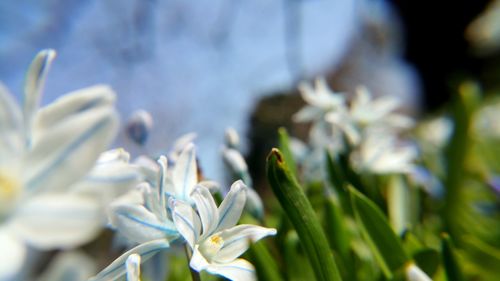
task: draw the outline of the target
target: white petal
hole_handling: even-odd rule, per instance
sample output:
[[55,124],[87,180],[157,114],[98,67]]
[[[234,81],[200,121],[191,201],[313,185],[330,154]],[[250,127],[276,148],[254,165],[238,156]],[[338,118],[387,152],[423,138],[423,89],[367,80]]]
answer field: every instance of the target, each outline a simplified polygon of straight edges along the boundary
[[27,73],[24,90],[24,113],[25,129],[29,132],[30,130],[32,119],[39,107],[42,93],[46,78],[51,64],[56,55],[55,50],[47,49],[39,52],[32,62]]
[[201,223],[199,217],[190,205],[178,200],[170,199],[169,203],[172,213],[172,217],[178,232],[183,236],[186,241],[187,241],[192,249],[199,238],[201,230]]
[[183,135],[177,139],[173,145],[171,150],[169,154],[168,155],[168,159],[174,161],[172,162],[177,162],[179,155],[186,146],[193,142],[197,135],[197,134],[192,132],[184,135]]
[[24,186],[29,190],[38,190],[42,188],[47,190],[56,191],[66,188],[72,183],[74,183],[88,173],[101,153],[107,147],[114,137],[116,132],[118,123],[116,112],[111,108],[103,108],[88,111],[68,118],[44,133],[33,145],[33,150],[28,154],[24,160],[26,169],[24,178],[25,180]]
[[60,97],[52,103],[39,110],[33,125],[33,130],[38,131],[42,131],[54,126],[72,116],[80,114],[80,113],[104,106],[109,106],[113,104],[116,98],[116,95],[110,87],[106,85],[98,85],[82,89],[72,92]]
[[125,264],[128,257],[133,254],[137,254],[141,256],[141,261],[144,262],[158,252],[165,249],[169,248],[169,244],[167,240],[162,239],[160,240],[156,240],[141,244],[123,254],[114,261],[107,267],[95,276],[89,279],[88,281],[110,281],[118,279],[126,274],[126,269]]
[[201,185],[197,185],[191,194],[191,198],[195,202],[199,216],[201,220],[202,228],[203,228],[202,237],[205,237],[209,235],[214,232],[217,227],[219,220],[219,215],[216,204],[211,194],[207,188]]
[[262,200],[259,195],[256,191],[248,187],[247,192],[247,199],[245,207],[245,211],[246,210],[251,213],[251,215],[255,217],[255,218],[262,219],[264,215],[264,206]]
[[217,262],[224,263],[229,262],[235,259],[245,252],[248,248],[250,242],[255,242],[261,239],[266,236],[273,235],[277,233],[275,229],[267,228],[259,226],[253,225],[247,225],[239,225],[229,229],[218,232],[213,235],[218,235],[223,241],[223,246],[215,256],[213,260]]
[[119,196],[125,193],[142,181],[143,179],[138,167],[121,161],[113,161],[99,164],[95,166],[85,178],[72,186],[70,192],[77,194],[84,194],[90,196],[94,196],[100,199],[103,204],[107,204]]
[[8,230],[4,228],[0,228],[0,247],[1,251],[0,258],[0,280],[13,280],[14,276],[20,271],[23,265],[26,255],[26,248],[22,241],[16,237],[11,234]]
[[190,265],[190,267],[199,272],[200,272],[206,269],[209,264],[209,262],[208,262],[200,251],[199,249],[199,245],[195,245],[193,249],[193,251],[189,265]]
[[255,269],[252,264],[247,261],[243,259],[237,259],[228,263],[222,264],[212,263],[207,266],[205,270],[212,274],[220,275],[230,280],[245,281],[251,281],[258,280],[255,273]]
[[293,116],[293,121],[296,122],[309,122],[320,119],[324,113],[316,107],[310,106],[305,106],[296,113]]
[[126,271],[127,271],[126,275],[127,281],[139,281],[140,275],[140,267],[141,259],[140,255],[136,254],[132,254],[127,258],[126,263]]
[[173,182],[177,198],[182,200],[189,201],[189,196],[197,182],[197,169],[195,149],[193,144],[188,144],[181,153],[178,158],[173,169]]
[[177,232],[172,222],[168,221],[160,221],[156,216],[141,205],[118,205],[111,207],[111,224],[119,230],[119,232],[130,240],[137,243],[142,243],[153,240],[164,238],[172,238],[176,236]]
[[72,280],[86,280],[96,273],[97,268],[96,263],[93,259],[81,252],[76,250],[74,251],[69,251],[61,252],[53,259],[48,267],[36,281],[68,281],[68,276],[71,276]]
[[228,228],[233,227],[237,223],[240,218],[242,212],[245,205],[247,192],[246,190],[247,188],[242,181],[237,181],[232,184],[231,188],[219,207],[218,212],[219,216],[219,220],[215,231],[219,231]]
[[130,160],[130,155],[127,151],[122,148],[115,148],[117,149],[112,149],[101,153],[97,161],[96,160],[96,165],[107,164],[111,162],[119,162],[128,163]]
[[405,273],[406,271],[406,276],[408,281],[432,281],[432,279],[424,272],[417,266],[415,264],[411,263],[410,265],[406,266]]
[[21,112],[18,106],[11,95],[2,83],[0,83],[0,163],[5,160],[9,159],[10,157],[19,155],[20,151],[24,144],[22,135],[23,133],[22,128],[23,128]]
[[20,206],[13,215],[9,224],[19,236],[28,243],[39,249],[44,250],[62,248],[70,248],[78,246],[88,242],[95,238],[104,223],[104,213],[101,207],[96,200],[79,196],[69,195],[41,195],[32,198]]
[[235,149],[236,149],[239,147],[240,143],[240,138],[237,132],[234,128],[230,127],[227,127],[225,131],[225,144],[229,147]]

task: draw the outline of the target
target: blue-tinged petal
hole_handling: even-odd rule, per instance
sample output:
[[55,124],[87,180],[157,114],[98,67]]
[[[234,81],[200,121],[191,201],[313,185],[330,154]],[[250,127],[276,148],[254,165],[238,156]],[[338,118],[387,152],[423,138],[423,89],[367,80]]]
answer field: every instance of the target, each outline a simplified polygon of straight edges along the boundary
[[[276,234],[276,229],[268,228],[254,225],[240,225],[216,233],[212,236],[218,236],[223,244],[221,248],[213,258],[214,262],[224,263],[229,262],[237,258],[247,250],[250,242],[255,242],[267,236]],[[211,240],[211,237],[207,238]]]
[[149,241],[163,238],[167,239],[177,237],[177,232],[173,223],[167,220],[161,222],[156,216],[141,205],[112,205],[110,208],[110,222],[112,226],[116,228],[128,239],[137,243],[143,243]]
[[238,150],[230,148],[224,148],[222,152],[223,159],[226,164],[232,171],[236,179],[242,179],[247,185],[252,186],[252,180],[249,173],[247,164],[244,158]]
[[205,187],[201,185],[197,185],[191,194],[191,198],[195,203],[201,222],[203,231],[202,232],[202,237],[206,237],[215,231],[218,225],[219,219],[219,215],[217,207],[215,202],[209,190]]
[[172,213],[172,217],[178,232],[182,235],[192,249],[199,238],[201,230],[201,223],[199,217],[190,205],[182,201],[171,198],[169,201],[169,205]]
[[194,140],[197,136],[197,134],[192,132],[184,135],[183,135],[177,139],[173,145],[171,150],[168,155],[168,158],[170,161],[177,162],[178,157],[185,148],[187,146],[194,141]]
[[9,221],[9,227],[20,237],[29,244],[39,249],[45,250],[76,247],[88,242],[95,238],[104,224],[105,220],[103,209],[97,200],[80,196],[69,194],[52,194],[48,195],[41,195],[33,197],[20,205],[12,215]]
[[95,274],[97,267],[94,259],[80,251],[74,250],[72,251],[64,251],[59,253],[53,258],[48,267],[35,281],[53,281],[86,280]]
[[141,259],[140,255],[136,254],[132,254],[127,258],[126,263],[126,277],[127,281],[140,281],[140,269]]
[[113,90],[108,85],[96,85],[94,86],[78,90],[67,94],[57,99],[52,103],[41,109],[36,114],[33,126],[33,130],[38,133],[43,133],[43,131],[49,129],[54,126],[72,116],[103,106],[110,106],[114,103],[116,96]]
[[240,218],[242,212],[245,205],[246,200],[247,196],[247,188],[243,182],[239,180],[232,184],[230,190],[222,202],[218,209],[219,219],[217,226],[215,231],[219,231],[225,229],[235,226]]
[[252,264],[247,261],[243,259],[237,259],[227,263],[220,264],[216,263],[212,263],[208,265],[205,269],[209,273],[222,276],[230,280],[247,281],[253,281],[257,280],[255,269]]
[[169,242],[163,238],[159,240],[155,240],[144,243],[137,246],[123,254],[107,267],[95,276],[89,279],[89,281],[109,281],[116,280],[122,277],[126,274],[126,268],[125,264],[128,257],[133,254],[137,254],[141,256],[141,262],[144,262],[158,252],[165,249],[169,248]]
[[10,159],[13,156],[19,155],[20,152],[24,144],[23,139],[23,133],[22,128],[23,128],[21,112],[18,106],[11,95],[2,83],[0,83],[0,164],[4,160]]
[[173,169],[173,183],[175,190],[175,196],[179,199],[189,201],[189,196],[197,182],[197,169],[195,149],[194,145],[190,143],[183,149],[177,160]]
[[117,161],[97,164],[84,179],[71,186],[69,191],[72,193],[93,196],[100,199],[103,204],[107,204],[119,196],[124,194],[130,190],[144,179],[137,166],[129,164],[125,162]]
[[167,184],[167,170],[168,162],[166,157],[162,155],[163,156],[160,156],[157,162],[160,168],[160,170],[158,182],[158,197],[160,205],[160,209],[162,218],[167,218],[166,205],[166,197],[165,193]]
[[46,78],[51,64],[56,54],[55,50],[47,49],[39,52],[32,62],[27,73],[25,82],[24,93],[24,104],[23,109],[25,128],[28,138],[32,120],[39,107],[42,93]]
[[20,272],[24,263],[26,255],[26,248],[23,242],[5,228],[0,228],[0,247],[1,251],[0,258],[0,280],[15,280],[16,274]]
[[245,208],[246,211],[250,212],[250,214],[256,218],[261,219],[263,218],[264,214],[264,206],[262,200],[259,195],[256,191],[248,187],[247,192],[247,199],[246,203]]
[[111,108],[102,107],[97,109],[87,111],[70,117],[63,121],[60,121],[58,125],[44,132],[33,144],[33,148],[26,156],[24,160],[25,174],[23,178],[25,180],[24,185],[29,191],[33,191],[41,189],[55,191],[65,189],[88,173],[100,155],[112,141],[117,131],[118,123],[118,119],[115,110]]

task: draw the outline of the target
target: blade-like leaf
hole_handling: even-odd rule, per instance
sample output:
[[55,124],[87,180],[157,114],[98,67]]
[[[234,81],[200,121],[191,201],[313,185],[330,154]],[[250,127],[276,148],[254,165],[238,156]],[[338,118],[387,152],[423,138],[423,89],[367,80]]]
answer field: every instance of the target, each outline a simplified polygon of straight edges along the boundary
[[248,252],[252,262],[255,266],[257,275],[259,280],[274,281],[278,281],[283,279],[280,275],[275,259],[266,247],[265,242],[261,241],[260,242],[253,244]]
[[400,240],[393,231],[382,211],[370,200],[352,187],[350,189],[351,197],[351,201],[357,222],[361,228],[361,232],[368,243],[379,265],[387,278],[392,278],[393,272],[405,264],[409,259],[403,248]]
[[331,252],[330,253],[328,242],[314,211],[310,203],[304,193],[302,188],[288,168],[280,151],[274,148],[269,155],[267,159],[267,173],[268,179],[273,190],[282,207],[296,230],[305,251],[314,270],[317,280],[341,280],[341,278]]
[[443,263],[445,271],[447,278],[447,280],[452,281],[450,280],[457,281],[461,281],[466,280],[458,264],[450,238],[448,234],[442,234],[442,244],[441,244],[443,259]]

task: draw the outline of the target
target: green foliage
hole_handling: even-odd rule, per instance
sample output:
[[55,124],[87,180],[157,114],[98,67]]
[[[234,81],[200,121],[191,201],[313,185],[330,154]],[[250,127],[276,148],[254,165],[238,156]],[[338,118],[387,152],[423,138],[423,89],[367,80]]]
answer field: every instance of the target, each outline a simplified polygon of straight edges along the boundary
[[267,168],[267,173],[270,184],[277,198],[298,234],[301,243],[313,268],[317,280],[341,280],[339,273],[328,244],[327,240],[315,213],[302,188],[289,170],[281,153],[278,149],[273,149],[268,157]]

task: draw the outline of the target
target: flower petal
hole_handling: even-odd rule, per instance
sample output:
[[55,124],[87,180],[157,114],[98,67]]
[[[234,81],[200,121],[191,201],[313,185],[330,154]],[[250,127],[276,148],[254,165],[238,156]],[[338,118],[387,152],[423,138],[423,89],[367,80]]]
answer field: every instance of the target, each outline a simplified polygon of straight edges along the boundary
[[25,202],[16,211],[11,219],[10,224],[12,228],[23,240],[39,249],[48,250],[48,249],[67,248],[75,247],[83,244],[93,239],[99,232],[104,223],[104,215],[101,207],[97,200],[80,196],[68,194],[44,195],[37,196]]
[[235,226],[239,219],[244,208],[247,196],[247,188],[245,184],[240,180],[232,184],[231,188],[219,207],[218,211],[219,217],[218,223],[215,231],[219,231],[225,229]]
[[[94,259],[79,251],[76,250],[72,251],[66,251],[58,253],[41,275],[35,281],[57,281],[80,280],[86,280],[96,272],[96,263]],[[67,278],[71,275],[71,279]]]
[[65,120],[65,119],[89,110],[103,106],[109,106],[113,104],[116,98],[116,95],[110,87],[106,85],[96,85],[94,86],[74,91],[63,96],[62,96],[47,106],[39,110],[34,121],[33,130],[38,131],[42,131],[50,128]]
[[219,215],[217,207],[215,202],[211,194],[207,188],[201,185],[197,185],[191,194],[191,198],[195,203],[201,222],[203,230],[201,237],[206,237],[213,233],[217,227],[219,220]]
[[70,192],[77,194],[93,196],[100,199],[103,204],[107,204],[114,199],[130,190],[133,187],[143,180],[143,178],[137,166],[117,160],[118,161],[111,161],[98,163],[83,180],[72,186]]
[[189,196],[197,182],[197,169],[195,149],[194,145],[190,143],[183,149],[177,160],[173,169],[173,182],[177,198],[185,201],[189,201]]
[[111,224],[119,230],[121,234],[128,238],[130,240],[137,243],[142,243],[156,239],[167,238],[172,238],[176,236],[177,232],[173,223],[169,221],[160,221],[156,216],[141,205],[112,205],[110,218]]
[[16,237],[11,234],[6,228],[0,228],[0,249],[2,249],[2,253],[0,255],[0,280],[12,280],[21,269],[24,263],[26,255],[26,248],[22,241]]
[[186,241],[187,241],[192,249],[199,237],[201,230],[201,223],[199,217],[190,205],[186,203],[179,200],[171,199],[170,198],[169,205],[172,212],[172,217],[178,232],[183,236]]
[[247,281],[251,281],[258,280],[255,273],[255,269],[253,265],[247,261],[243,259],[237,259],[228,263],[222,264],[212,263],[207,266],[205,270],[212,274],[220,275],[230,280]]
[[18,106],[11,95],[2,83],[0,83],[0,156],[1,154],[0,161],[11,158],[5,155],[14,156],[18,155],[24,143],[22,137],[22,128],[23,128],[21,112]]
[[248,249],[250,242],[255,242],[263,238],[263,237],[276,234],[276,230],[274,229],[253,225],[243,224],[245,225],[239,225],[229,229],[216,233],[223,241],[223,246],[215,256],[213,260],[220,263],[226,263],[232,261],[238,257]]
[[165,249],[169,248],[169,244],[167,240],[163,239],[155,240],[144,243],[137,246],[123,254],[114,261],[107,267],[95,276],[89,279],[88,281],[109,281],[118,279],[126,274],[126,268],[125,264],[128,257],[133,254],[137,254],[141,256],[141,261],[144,262],[158,252]]
[[140,267],[141,259],[140,255],[136,254],[132,254],[127,258],[126,263],[126,275],[127,281],[139,281],[140,275]]
[[57,191],[67,187],[78,180],[89,172],[102,151],[107,147],[114,137],[117,130],[118,124],[116,112],[111,108],[101,107],[72,116],[66,120],[62,121],[56,126],[45,132],[33,145],[33,149],[26,156],[24,183],[28,190],[38,190],[42,188],[46,190]]
[[30,131],[32,119],[39,107],[42,93],[46,78],[51,64],[56,54],[55,50],[47,49],[39,52],[32,62],[27,73],[24,90],[24,116],[25,128],[28,133]]

